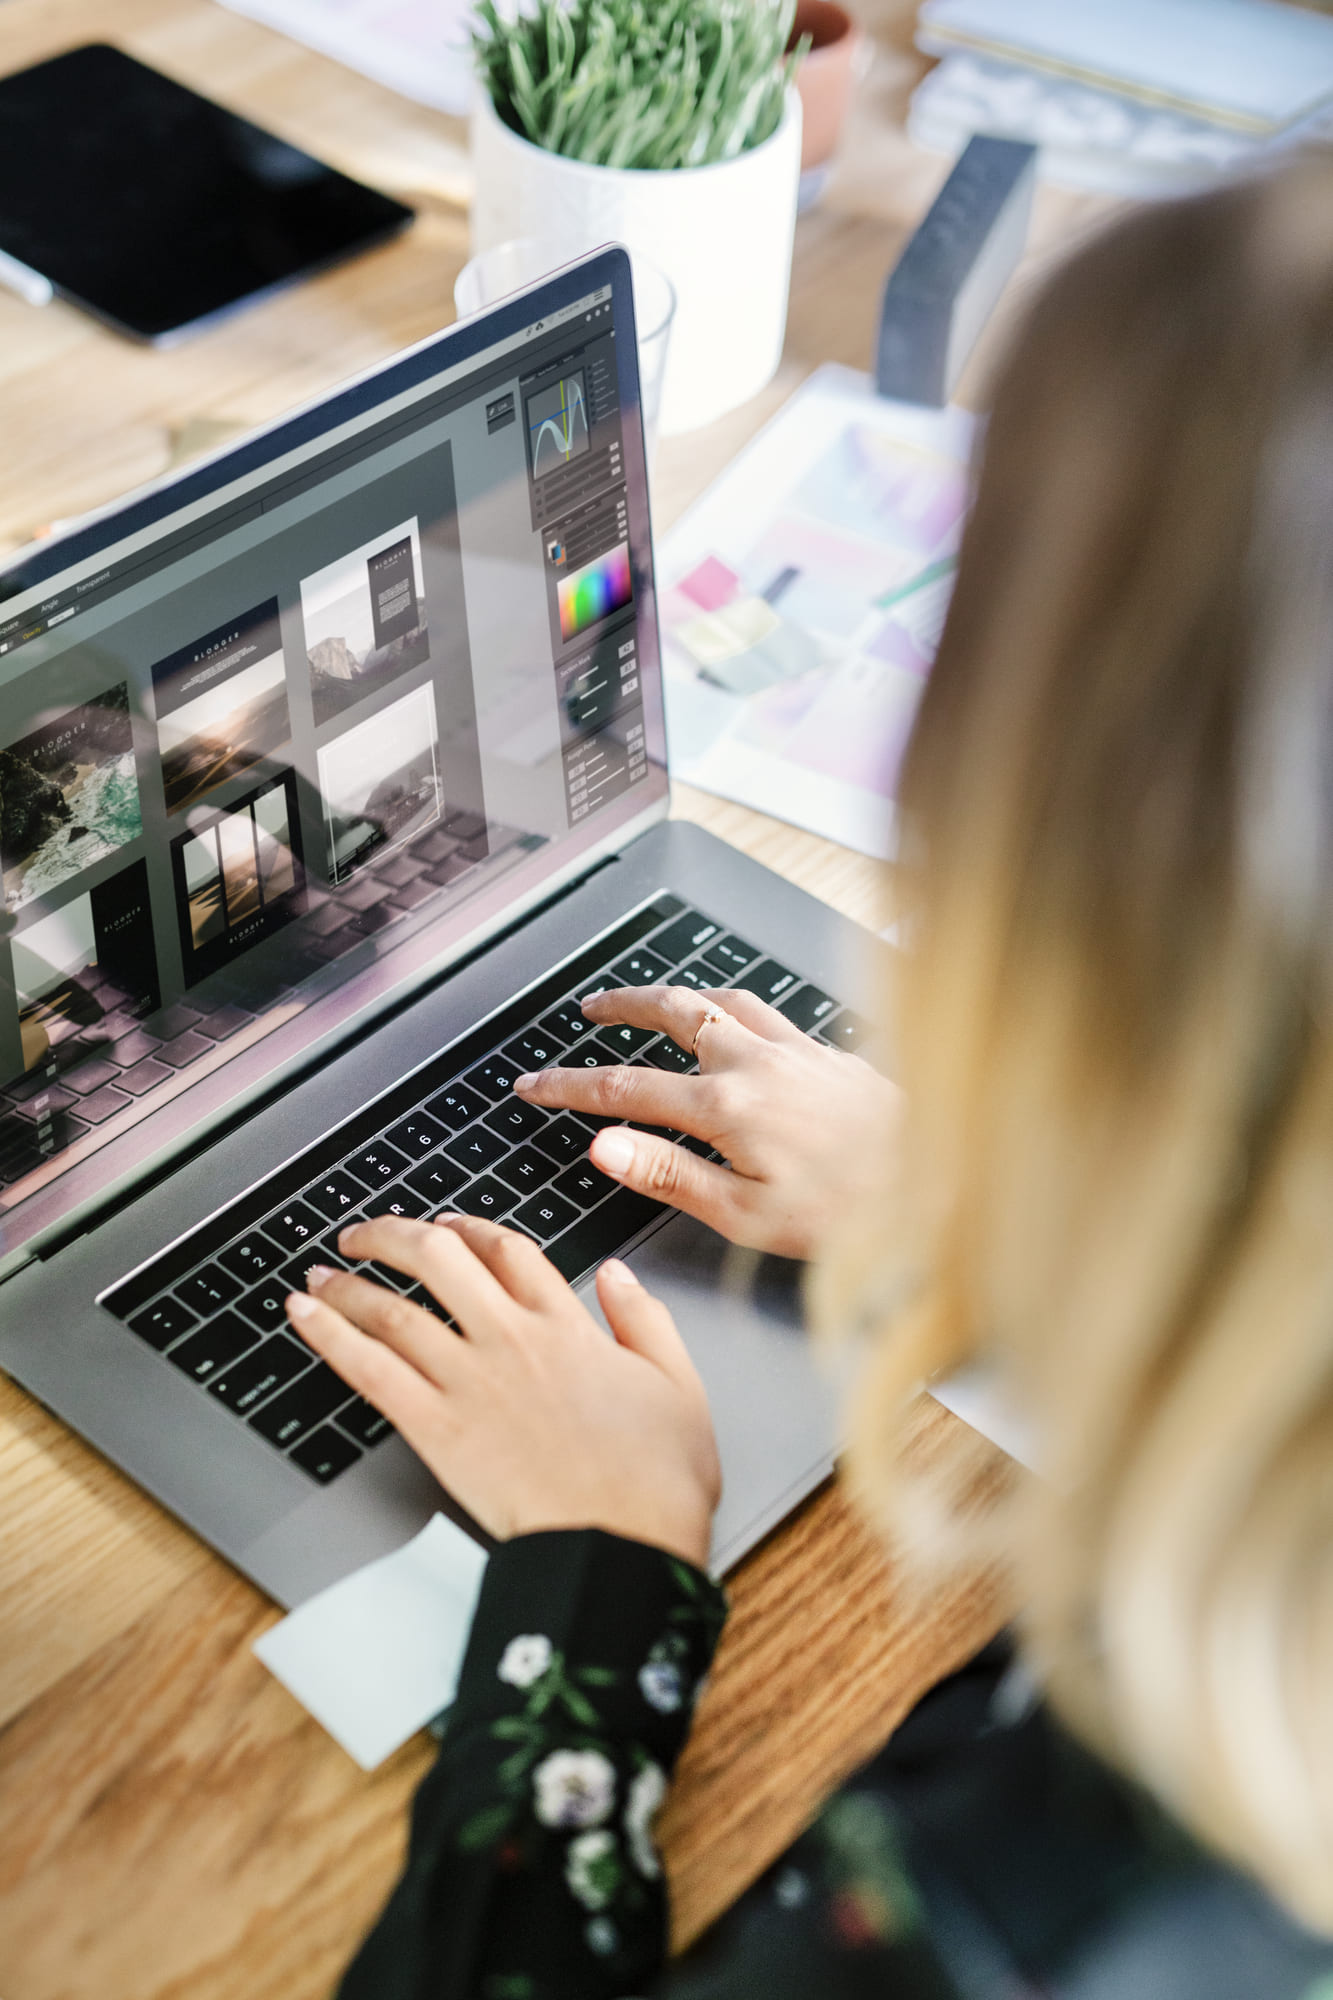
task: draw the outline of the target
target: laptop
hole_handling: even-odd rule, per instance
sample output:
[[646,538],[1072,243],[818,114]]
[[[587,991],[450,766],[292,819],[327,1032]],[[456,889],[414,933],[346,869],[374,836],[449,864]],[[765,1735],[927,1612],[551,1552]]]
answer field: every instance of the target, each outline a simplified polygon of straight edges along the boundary
[[437,1509],[477,1530],[383,1419],[292,1336],[281,1301],[357,1215],[463,1209],[527,1229],[595,1309],[590,1275],[614,1251],[668,1302],[704,1376],[726,1482],[711,1560],[723,1572],[828,1474],[838,1442],[838,1393],[806,1352],[795,1267],[739,1255],[704,1228],[606,1180],[588,1164],[592,1122],[523,1105],[512,1077],[550,1062],[691,1068],[689,1051],[633,1030],[594,1030],[578,1001],[601,985],[747,986],[825,1042],[852,1051],[864,1039],[875,971],[862,930],[694,825],[672,821],[630,265],[613,246],[396,356],[268,428],[13,559],[0,582],[0,1367],[287,1607],[410,1537]]

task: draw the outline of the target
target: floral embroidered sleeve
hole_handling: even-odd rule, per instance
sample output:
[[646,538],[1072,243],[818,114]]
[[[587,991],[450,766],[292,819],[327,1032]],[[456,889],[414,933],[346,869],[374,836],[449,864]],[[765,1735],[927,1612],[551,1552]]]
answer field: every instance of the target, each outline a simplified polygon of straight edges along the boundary
[[437,1762],[414,1801],[408,1862],[391,1900],[344,1978],[339,2000],[610,2000],[652,1984],[667,1949],[665,1892],[652,1830],[725,1617],[725,1599],[703,1573],[661,1551],[588,1529],[521,1536],[495,1550],[489,1565],[456,1698]]

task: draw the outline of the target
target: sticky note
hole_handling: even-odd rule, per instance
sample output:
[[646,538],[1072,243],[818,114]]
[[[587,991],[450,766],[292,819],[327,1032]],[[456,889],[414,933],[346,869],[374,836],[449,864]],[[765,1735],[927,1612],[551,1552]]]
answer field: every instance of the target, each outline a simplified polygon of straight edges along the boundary
[[453,1701],[487,1562],[487,1552],[443,1515],[437,1513],[419,1534],[397,1551],[371,1562],[307,1601],[254,1643],[255,1654],[362,1768],[370,1771]]

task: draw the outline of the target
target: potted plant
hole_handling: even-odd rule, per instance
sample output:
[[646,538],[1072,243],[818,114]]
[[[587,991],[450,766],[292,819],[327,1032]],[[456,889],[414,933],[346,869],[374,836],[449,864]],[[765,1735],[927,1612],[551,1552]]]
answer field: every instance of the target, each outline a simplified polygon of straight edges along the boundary
[[492,0],[479,0],[473,43],[479,83],[472,126],[474,254],[513,238],[534,238],[549,246],[552,265],[612,240],[652,258],[670,277],[678,295],[662,402],[661,429],[679,432],[711,420],[763,388],[778,366],[784,334],[801,153],[801,111],[791,75],[804,47],[786,54],[796,0],[539,0],[506,18]]

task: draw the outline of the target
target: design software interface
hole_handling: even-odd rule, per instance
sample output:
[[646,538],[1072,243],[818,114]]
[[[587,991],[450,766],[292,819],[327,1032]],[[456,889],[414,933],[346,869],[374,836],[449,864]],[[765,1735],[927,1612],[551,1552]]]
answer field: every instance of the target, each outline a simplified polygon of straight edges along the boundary
[[611,295],[608,286],[245,478],[0,611],[0,1208],[107,1141],[320,990],[642,782],[648,771]]

